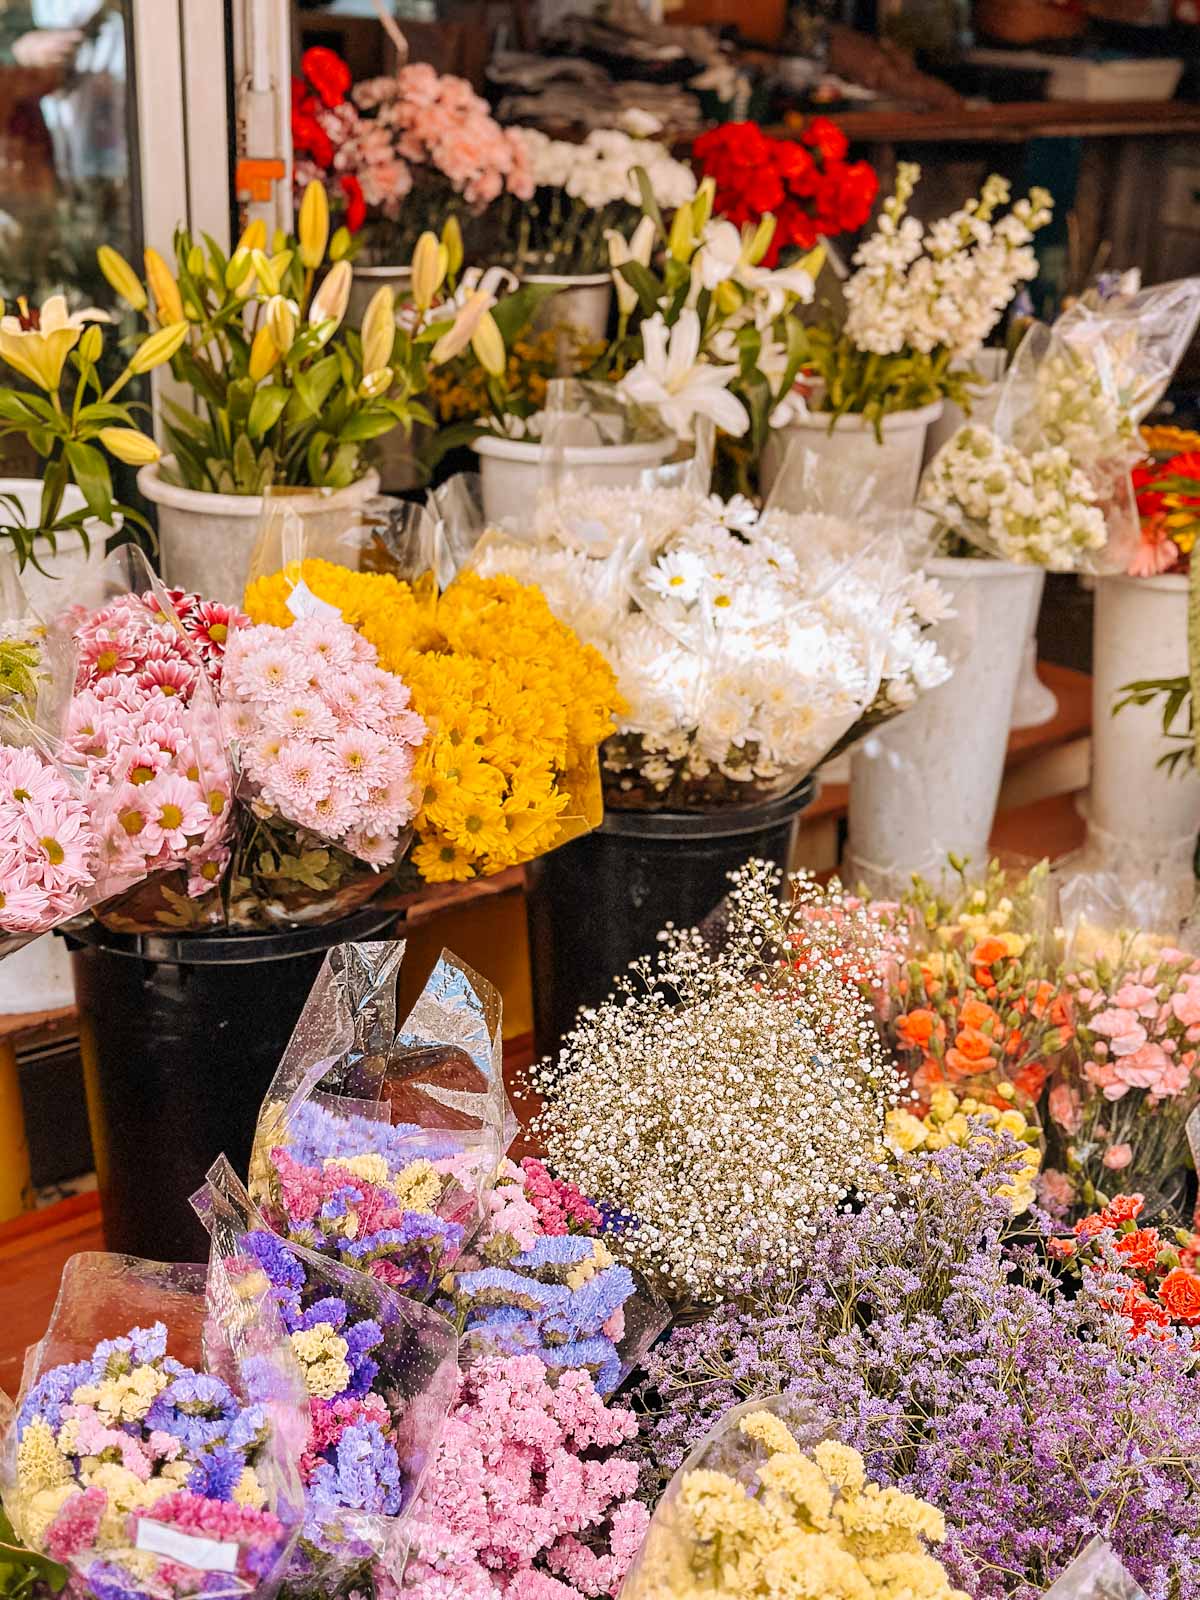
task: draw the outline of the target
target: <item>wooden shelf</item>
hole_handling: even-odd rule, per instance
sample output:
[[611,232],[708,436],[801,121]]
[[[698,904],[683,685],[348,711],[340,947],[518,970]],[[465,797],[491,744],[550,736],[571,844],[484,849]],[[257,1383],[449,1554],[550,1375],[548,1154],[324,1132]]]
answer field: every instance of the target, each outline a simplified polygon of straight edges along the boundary
[[955,109],[917,110],[908,108],[835,112],[830,117],[853,143],[964,142],[1024,142],[1033,138],[1160,136],[1200,133],[1200,104],[1180,101],[1061,101],[967,104]]

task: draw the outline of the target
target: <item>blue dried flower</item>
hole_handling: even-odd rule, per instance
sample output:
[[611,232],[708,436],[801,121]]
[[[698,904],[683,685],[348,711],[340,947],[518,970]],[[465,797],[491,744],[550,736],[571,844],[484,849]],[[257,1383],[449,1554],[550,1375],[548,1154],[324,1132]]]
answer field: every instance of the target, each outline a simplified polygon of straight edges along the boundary
[[188,1488],[193,1493],[221,1501],[230,1501],[246,1464],[243,1452],[226,1444],[221,1444],[202,1454],[197,1460],[188,1479]]
[[344,1430],[334,1450],[334,1462],[323,1461],[316,1467],[309,1490],[315,1498],[339,1506],[376,1514],[395,1516],[402,1509],[403,1497],[400,1468],[394,1445],[385,1438],[377,1422],[356,1422]]

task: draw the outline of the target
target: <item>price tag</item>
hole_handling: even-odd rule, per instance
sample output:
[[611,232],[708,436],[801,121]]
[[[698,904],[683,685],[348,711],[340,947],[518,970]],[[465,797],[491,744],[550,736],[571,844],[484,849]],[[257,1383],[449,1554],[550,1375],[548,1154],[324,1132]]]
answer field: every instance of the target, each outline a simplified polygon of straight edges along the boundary
[[146,1517],[138,1520],[136,1543],[137,1549],[164,1556],[171,1560],[198,1570],[231,1573],[236,1571],[239,1549],[238,1544],[188,1534],[168,1525],[160,1524]]
[[312,618],[333,619],[341,620],[342,614],[339,608],[317,596],[302,579],[293,588],[287,597],[286,606],[296,619]]

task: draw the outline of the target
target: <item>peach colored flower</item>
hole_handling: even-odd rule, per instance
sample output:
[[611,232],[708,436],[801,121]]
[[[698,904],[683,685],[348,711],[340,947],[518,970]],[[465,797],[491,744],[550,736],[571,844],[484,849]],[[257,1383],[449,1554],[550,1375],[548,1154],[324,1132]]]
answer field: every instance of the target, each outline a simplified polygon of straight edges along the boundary
[[1118,1143],[1110,1146],[1106,1151],[1103,1157],[1103,1165],[1110,1170],[1122,1170],[1131,1163],[1133,1155],[1132,1147],[1127,1143]]
[[1049,1098],[1049,1110],[1052,1118],[1067,1134],[1074,1134],[1078,1132],[1082,1122],[1082,1115],[1080,1098],[1077,1090],[1063,1082],[1052,1087]]

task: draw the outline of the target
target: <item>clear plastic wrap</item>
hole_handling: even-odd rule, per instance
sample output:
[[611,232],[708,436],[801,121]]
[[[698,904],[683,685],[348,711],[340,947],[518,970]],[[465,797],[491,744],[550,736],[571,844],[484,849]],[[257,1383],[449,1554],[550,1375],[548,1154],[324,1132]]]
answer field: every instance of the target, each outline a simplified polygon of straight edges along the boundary
[[396,981],[405,946],[400,941],[339,945],[327,955],[260,1112],[251,1161],[250,1194],[274,1231],[408,1294],[427,1294],[477,1231],[485,1212],[485,1196],[517,1127],[503,1085],[500,999],[494,988],[448,952],[443,952],[410,1013],[396,1024]]
[[1191,278],[1127,296],[1118,294],[1094,306],[1080,301],[1052,325],[1033,324],[1013,357],[989,425],[968,424],[951,437],[926,470],[918,501],[951,534],[982,553],[1060,571],[1124,572],[1138,547],[1140,526],[1130,469],[1144,454],[1137,426],[1163,392],[1200,319],[1200,278]]
[[1145,1592],[1130,1574],[1107,1542],[1096,1537],[1045,1592],[1045,1600],[1149,1600]]
[[304,1515],[298,1465],[305,1434],[305,1396],[278,1310],[260,1273],[224,1250],[208,1266],[171,1266],[96,1252],[68,1260],[46,1334],[27,1354],[16,1418],[0,1450],[0,1481],[6,1510],[20,1539],[68,1567],[81,1595],[152,1597],[273,1595],[286,1567]]
[[620,1592],[624,1600],[733,1600],[747,1592],[742,1579],[748,1574],[760,1574],[764,1593],[783,1593],[788,1574],[804,1573],[813,1594],[821,1592],[819,1576],[827,1571],[830,1591],[876,1595],[888,1594],[902,1569],[904,1593],[930,1600],[967,1600],[951,1586],[923,1531],[936,1521],[936,1509],[894,1488],[881,1492],[869,1482],[861,1455],[830,1437],[827,1420],[790,1395],[778,1395],[737,1405],[726,1414],[679,1468],[654,1512],[645,1540]]
[[450,1324],[433,1308],[403,1299],[384,1283],[279,1238],[256,1210],[223,1157],[210,1171],[206,1188],[193,1197],[193,1205],[212,1236],[213,1262],[252,1275],[277,1305],[308,1402],[299,1435],[299,1472],[303,1493],[304,1523],[285,1576],[289,1594],[323,1596],[362,1580],[373,1565],[384,1582],[398,1582],[407,1553],[405,1524],[457,1388],[457,1338]]

